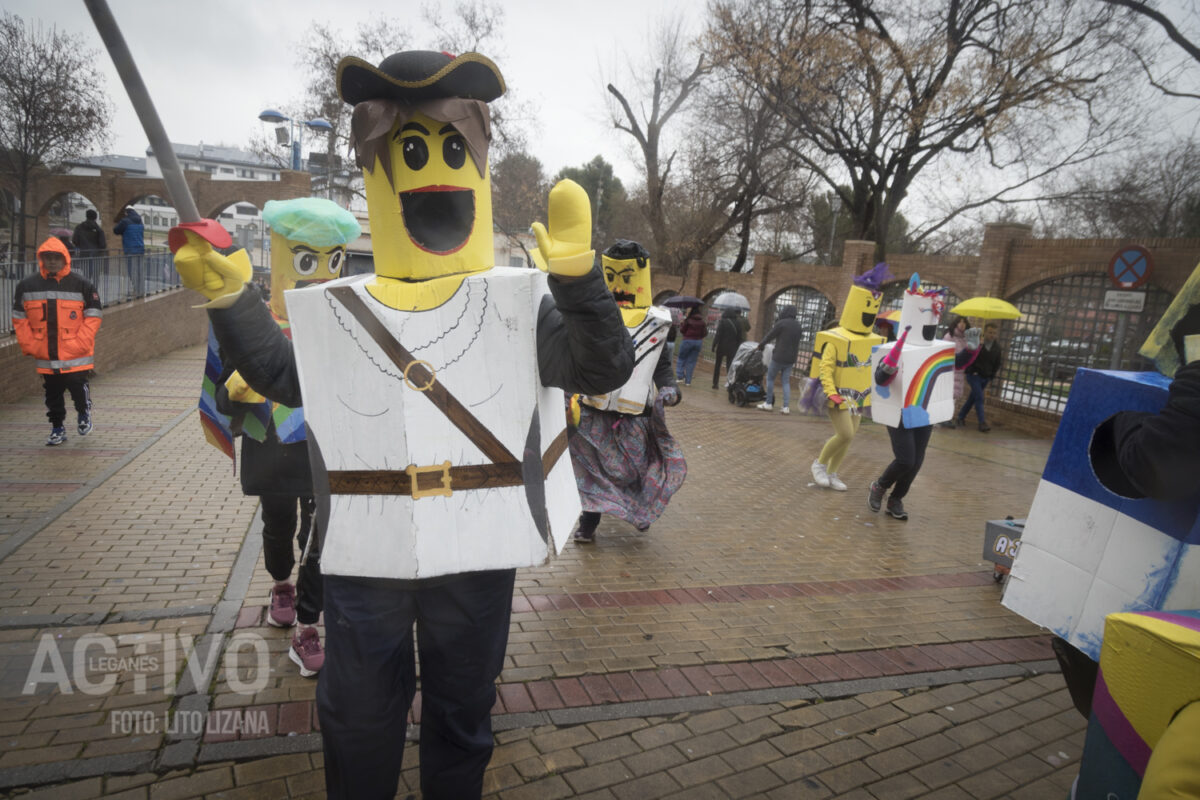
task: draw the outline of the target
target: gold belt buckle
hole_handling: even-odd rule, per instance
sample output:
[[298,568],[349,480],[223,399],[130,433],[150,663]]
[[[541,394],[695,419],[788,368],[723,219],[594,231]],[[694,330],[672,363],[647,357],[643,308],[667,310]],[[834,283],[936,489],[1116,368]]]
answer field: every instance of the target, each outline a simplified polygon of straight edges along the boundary
[[[451,478],[450,474],[451,462],[447,460],[440,465],[435,465],[420,467],[411,464],[404,470],[410,479],[411,490],[410,494],[413,499],[419,499],[424,497],[437,496],[451,497]],[[441,479],[440,486],[425,489],[421,489],[418,484],[418,475],[436,473],[441,471]]]

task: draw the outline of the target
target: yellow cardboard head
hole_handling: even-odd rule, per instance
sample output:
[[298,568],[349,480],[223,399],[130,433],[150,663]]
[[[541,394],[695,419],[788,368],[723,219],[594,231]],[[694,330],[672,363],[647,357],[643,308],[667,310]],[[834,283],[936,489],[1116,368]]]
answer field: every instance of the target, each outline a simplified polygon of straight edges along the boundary
[[493,266],[491,194],[486,154],[491,137],[488,103],[505,91],[498,68],[483,56],[471,52],[457,57],[430,51],[407,51],[391,55],[376,67],[354,58],[343,59],[338,68],[338,88],[343,99],[355,105],[352,120],[352,143],[358,164],[363,170],[377,276],[416,281],[481,271]]
[[648,251],[639,243],[627,240],[618,240],[602,254],[602,266],[607,285],[619,307],[626,309],[642,309],[650,307],[652,299],[651,275],[649,255]]
[[864,335],[872,332],[876,316],[881,305],[882,298],[881,285],[891,277],[886,262],[880,262],[870,271],[854,278],[852,287],[847,296],[839,321],[841,327],[851,332]]
[[285,201],[268,201],[263,209],[262,218],[271,228],[271,308],[278,317],[288,319],[283,292],[301,286],[324,282],[339,277],[345,261],[346,245],[361,235],[361,229],[354,215],[329,200],[320,198],[299,198]]

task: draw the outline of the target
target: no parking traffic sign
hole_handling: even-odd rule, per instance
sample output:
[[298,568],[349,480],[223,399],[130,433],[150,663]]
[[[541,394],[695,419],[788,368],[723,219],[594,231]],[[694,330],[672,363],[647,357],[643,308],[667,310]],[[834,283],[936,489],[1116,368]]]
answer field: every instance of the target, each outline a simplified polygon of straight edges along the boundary
[[1108,276],[1113,285],[1119,289],[1134,289],[1142,286],[1148,281],[1153,269],[1153,258],[1149,250],[1137,245],[1128,245],[1119,249],[1114,255],[1110,262],[1108,269]]

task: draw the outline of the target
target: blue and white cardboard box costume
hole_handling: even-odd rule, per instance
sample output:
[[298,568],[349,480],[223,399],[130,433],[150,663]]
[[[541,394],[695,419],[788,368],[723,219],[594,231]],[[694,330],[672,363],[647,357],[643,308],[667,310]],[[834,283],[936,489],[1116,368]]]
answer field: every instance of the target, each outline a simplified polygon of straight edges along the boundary
[[1158,412],[1166,402],[1169,379],[1155,372],[1141,373],[1079,369],[1030,512],[1002,604],[1068,641],[1098,661],[1106,615],[1117,612],[1196,609],[1200,606],[1200,493],[1186,500],[1170,502],[1121,498],[1100,486],[1088,461],[1089,444],[1095,427],[1116,412],[1124,410]]

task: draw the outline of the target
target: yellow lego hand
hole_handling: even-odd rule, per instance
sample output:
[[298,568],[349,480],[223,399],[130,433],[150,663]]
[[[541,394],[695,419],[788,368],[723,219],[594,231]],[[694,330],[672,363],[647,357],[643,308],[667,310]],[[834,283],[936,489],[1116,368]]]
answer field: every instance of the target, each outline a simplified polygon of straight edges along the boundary
[[245,251],[241,250],[224,257],[202,238],[190,232],[185,232],[187,243],[175,251],[174,262],[176,270],[180,275],[184,286],[198,291],[211,301],[229,295],[237,295],[252,275],[252,267]]
[[249,387],[249,386],[238,372],[234,371],[226,380],[225,385],[231,401],[242,403],[253,404],[264,402],[266,398]]
[[591,248],[591,208],[588,196],[581,186],[569,179],[558,182],[549,194],[548,215],[549,230],[539,222],[533,223],[532,227],[536,237],[540,254],[550,273],[558,276],[577,277],[587,274],[593,268],[594,252]]

